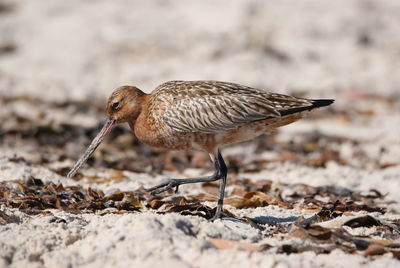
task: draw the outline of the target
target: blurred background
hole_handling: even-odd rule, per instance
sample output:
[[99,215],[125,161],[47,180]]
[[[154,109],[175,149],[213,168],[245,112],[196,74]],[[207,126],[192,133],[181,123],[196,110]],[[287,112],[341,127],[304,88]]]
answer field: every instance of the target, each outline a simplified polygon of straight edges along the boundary
[[316,97],[328,96],[332,97],[339,96],[343,91],[355,88],[370,92],[399,90],[400,50],[400,2],[395,0],[348,0],[326,1],[312,0],[290,1],[237,0],[213,1],[184,1],[84,0],[36,0],[1,0],[0,16],[0,93],[4,96],[28,95],[45,99],[61,101],[98,98],[104,100],[114,88],[126,84],[135,85],[148,92],[164,81],[179,79],[187,80],[212,79],[235,82],[282,92],[289,91],[310,91],[309,95]]
[[[396,0],[338,0],[334,1],[304,0],[293,1],[235,0],[213,1],[179,0],[175,1],[91,0],[0,0],[0,135],[3,157],[22,157],[30,162],[42,164],[68,160],[65,165],[69,168],[100,127],[105,118],[104,108],[106,99],[114,88],[123,85],[135,85],[148,93],[167,80],[218,80],[234,82],[258,88],[312,98],[332,98],[337,100],[331,108],[318,110],[308,120],[285,127],[278,140],[274,136],[256,141],[250,151],[276,151],[310,154],[321,146],[330,151],[326,161],[334,160],[343,165],[350,162],[359,167],[382,165],[390,165],[400,154],[391,144],[398,144],[400,83],[400,2]],[[109,145],[105,144],[94,157],[107,166],[143,170],[144,164],[138,163],[138,155],[160,155],[138,144],[126,128],[122,127],[113,132]],[[187,160],[194,166],[202,166],[209,162],[199,157],[179,155],[186,166]],[[285,161],[299,161],[296,157],[281,157]],[[157,158],[153,163],[153,169],[159,166]],[[277,156],[267,154],[267,160]],[[230,159],[231,165],[240,160]],[[278,144],[290,143],[288,148]],[[127,159],[126,164],[121,164],[122,159]]]

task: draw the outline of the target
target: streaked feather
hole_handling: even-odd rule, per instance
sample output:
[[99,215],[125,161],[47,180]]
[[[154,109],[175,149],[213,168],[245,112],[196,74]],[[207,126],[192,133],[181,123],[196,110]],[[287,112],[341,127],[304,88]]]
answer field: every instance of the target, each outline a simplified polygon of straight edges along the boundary
[[274,117],[279,117],[292,109],[297,109],[303,107],[308,107],[312,108],[312,100],[297,98],[280,94],[271,93],[232,83],[213,81],[170,81],[159,86],[152,94],[152,112],[160,114],[163,122],[176,131],[185,132],[215,133],[234,129],[251,122]]

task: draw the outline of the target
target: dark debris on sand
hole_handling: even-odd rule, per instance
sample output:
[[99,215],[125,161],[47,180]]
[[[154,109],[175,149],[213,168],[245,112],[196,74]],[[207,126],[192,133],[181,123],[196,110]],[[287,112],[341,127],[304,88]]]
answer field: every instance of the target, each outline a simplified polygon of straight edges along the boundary
[[[338,198],[338,189],[331,187],[312,187],[301,184],[302,191],[298,191],[287,199],[281,198],[280,189],[271,189],[271,181],[266,180],[255,182],[237,180],[233,182],[236,188],[226,199],[226,203],[236,208],[251,208],[263,206],[276,205],[284,209],[298,208],[317,212],[309,218],[297,217],[285,223],[277,223],[267,217],[259,217],[251,218],[238,216],[225,209],[224,213],[227,218],[235,219],[251,226],[261,231],[265,230],[267,225],[278,227],[270,234],[274,235],[285,234],[289,238],[301,238],[307,244],[284,244],[275,249],[278,253],[291,254],[312,251],[318,254],[326,254],[337,248],[349,253],[357,251],[363,251],[365,256],[381,255],[390,252],[397,259],[400,255],[400,244],[391,242],[400,238],[400,222],[385,222],[369,215],[355,217],[333,228],[321,227],[318,223],[328,221],[344,215],[349,216],[358,211],[377,212],[384,213],[385,209],[376,203],[383,204],[383,195],[375,190],[368,194],[362,194],[346,189],[342,189]],[[132,191],[118,191],[108,194],[100,190],[78,186],[66,186],[49,182],[45,183],[37,178],[31,177],[25,180],[4,181],[0,183],[0,205],[12,208],[16,208],[25,213],[31,215],[43,214],[47,215],[52,214],[51,209],[59,209],[73,214],[94,213],[98,215],[132,213],[140,213],[144,211],[153,211],[160,214],[173,213],[202,217],[210,220],[216,211],[205,204],[206,201],[214,201],[218,198],[211,193],[185,196],[151,196],[142,188]],[[227,241],[220,239],[214,239],[209,241],[220,249],[237,246],[250,251],[271,250],[272,246],[257,247],[243,242]],[[375,233],[369,237],[358,237],[350,234],[344,227],[356,228],[363,227],[369,228],[376,227]],[[12,217],[0,211],[0,225],[15,222]],[[208,192],[213,192],[214,185],[203,184],[204,189]],[[321,201],[317,198],[330,196],[329,201]],[[281,185],[282,188],[291,187],[296,189],[296,185]],[[379,235],[383,240],[372,239],[373,235]]]

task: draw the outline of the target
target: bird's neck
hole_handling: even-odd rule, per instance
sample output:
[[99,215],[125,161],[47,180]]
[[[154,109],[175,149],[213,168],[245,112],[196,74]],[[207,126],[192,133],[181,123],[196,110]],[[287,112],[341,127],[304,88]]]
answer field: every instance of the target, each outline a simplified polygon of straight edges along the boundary
[[138,120],[139,117],[143,117],[144,115],[147,111],[147,103],[149,96],[149,94],[147,94],[139,90],[136,98],[137,100],[137,104],[138,104],[135,108],[135,112],[133,112],[128,121],[129,124],[132,130],[133,130],[134,126]]

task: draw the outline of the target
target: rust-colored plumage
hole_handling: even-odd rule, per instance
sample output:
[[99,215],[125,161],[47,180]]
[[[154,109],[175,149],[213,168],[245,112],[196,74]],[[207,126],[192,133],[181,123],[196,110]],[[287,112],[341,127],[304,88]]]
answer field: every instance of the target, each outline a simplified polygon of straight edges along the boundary
[[232,83],[213,81],[170,81],[159,86],[150,94],[146,94],[136,87],[130,86],[124,86],[114,90],[107,103],[107,112],[109,116],[109,120],[81,158],[67,176],[72,176],[87,159],[113,127],[117,123],[127,122],[139,140],[151,146],[162,148],[178,150],[202,150],[208,152],[216,166],[216,171],[212,176],[189,179],[171,180],[165,183],[149,189],[155,193],[162,192],[182,184],[222,179],[220,197],[215,218],[222,217],[222,206],[226,176],[226,167],[222,157],[219,152],[220,147],[227,144],[248,140],[272,131],[281,126],[289,124],[301,118],[305,112],[315,108],[331,104],[334,100],[314,100],[289,96],[260,90]]

